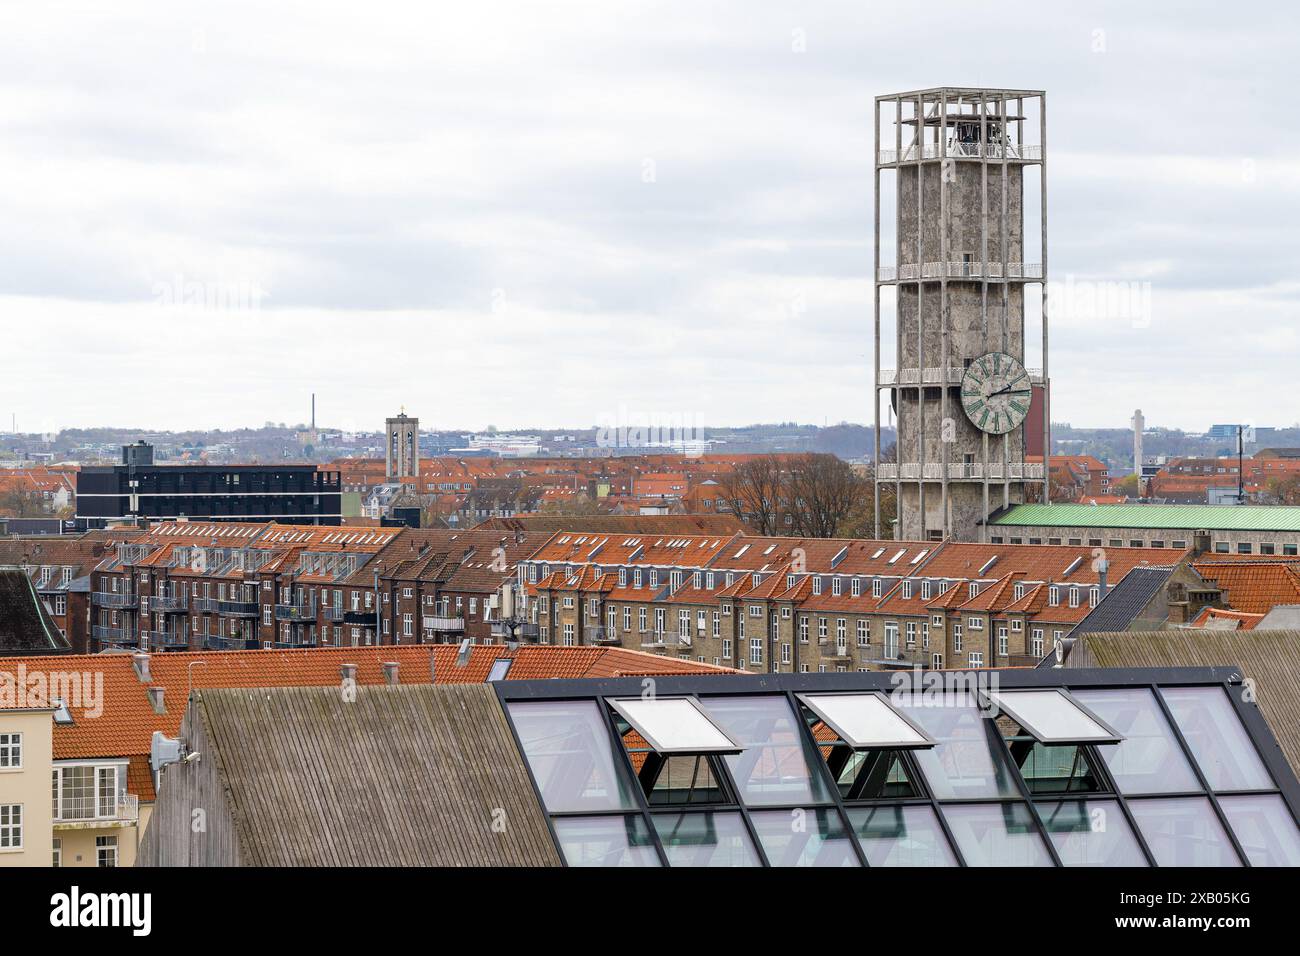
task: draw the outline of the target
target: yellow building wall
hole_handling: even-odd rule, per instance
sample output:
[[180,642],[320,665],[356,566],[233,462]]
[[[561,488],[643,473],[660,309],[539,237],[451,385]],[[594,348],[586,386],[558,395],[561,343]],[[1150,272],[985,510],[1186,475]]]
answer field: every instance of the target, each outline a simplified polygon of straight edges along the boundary
[[51,711],[0,711],[0,733],[20,733],[22,737],[22,764],[20,768],[0,768],[0,804],[18,804],[22,806],[23,846],[18,850],[0,849],[0,867],[12,866],[47,867],[52,864],[52,797],[51,793],[53,720]]

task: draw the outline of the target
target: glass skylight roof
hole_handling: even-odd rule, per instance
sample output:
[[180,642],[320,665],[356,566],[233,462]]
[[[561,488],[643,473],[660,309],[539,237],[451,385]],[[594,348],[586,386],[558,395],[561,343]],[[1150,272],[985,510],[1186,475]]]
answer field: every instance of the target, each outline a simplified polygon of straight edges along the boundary
[[988,691],[986,698],[1016,721],[1039,741],[1048,744],[1071,743],[1118,743],[1122,737],[1064,692],[1055,689],[1035,690]]
[[743,748],[728,736],[689,698],[626,698],[609,700],[609,704],[660,754],[677,753],[694,754],[709,753],[739,753]]
[[883,694],[875,693],[858,694],[801,694],[798,698],[812,710],[849,745],[857,749],[932,747],[935,742],[890,706]]
[[1178,866],[1300,865],[1300,787],[1254,706],[1217,671],[1176,671],[1177,685],[1160,685],[1169,671],[1050,670],[971,671],[982,679],[915,694],[898,693],[890,673],[655,677],[655,696],[643,698],[642,678],[493,683],[514,728],[564,859],[570,866]]

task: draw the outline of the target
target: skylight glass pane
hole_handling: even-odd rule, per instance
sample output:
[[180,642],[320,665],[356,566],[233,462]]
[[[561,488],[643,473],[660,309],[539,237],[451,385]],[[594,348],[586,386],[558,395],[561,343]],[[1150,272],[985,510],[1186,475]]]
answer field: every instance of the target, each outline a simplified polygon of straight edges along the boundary
[[741,748],[724,734],[689,698],[628,698],[613,700],[609,702],[647,741],[658,753],[687,753],[738,752]]
[[634,809],[635,804],[628,787],[617,767],[618,756],[597,705],[593,700],[539,702],[515,701],[508,706],[531,771],[541,791],[547,809],[552,812]]
[[879,694],[865,693],[861,694],[800,694],[800,699],[835,730],[845,742],[857,749],[913,747],[926,747],[934,745],[890,707],[885,698]]
[[752,867],[763,865],[739,814],[735,812],[698,812],[674,814],[656,814],[653,818],[654,825],[671,867]]
[[1235,867],[1241,864],[1229,840],[1206,798],[1168,798],[1129,801],[1128,806],[1159,866],[1194,866]]
[[986,694],[990,700],[1014,719],[1040,742],[1052,744],[1102,742],[1113,741],[1116,735],[1095,719],[1066,695],[1055,689],[1040,690],[991,691]]
[[854,807],[848,810],[850,825],[872,867],[912,867],[957,866],[957,860],[932,809],[926,805]]
[[1150,691],[1144,688],[1106,690],[1075,690],[1072,694],[1125,738],[1121,743],[1097,747],[1122,793],[1131,794],[1195,791],[1200,789],[1192,769],[1173,736],[1172,730]]
[[1039,836],[1030,809],[1023,803],[952,805],[943,808],[943,812],[960,850],[969,866],[1052,866],[1053,862]]
[[1162,694],[1201,770],[1212,788],[1217,791],[1271,789],[1274,785],[1256,749],[1222,687],[1161,688]]
[[1117,802],[1112,800],[1080,800],[1040,802],[1035,805],[1064,866],[1144,867],[1148,865],[1138,843]]
[[1277,795],[1222,796],[1219,802],[1238,840],[1253,866],[1300,866],[1300,831],[1281,797]]
[[1009,771],[992,751],[983,718],[974,698],[967,694],[945,695],[937,701],[924,694],[900,694],[892,698],[893,703],[938,743],[933,749],[917,750],[913,755],[937,799],[961,799],[1019,795]]
[[820,775],[813,772],[820,757],[810,743],[806,744],[786,698],[777,696],[705,698],[702,703],[709,714],[729,736],[745,748],[744,752],[724,757],[739,789],[742,801],[751,806],[788,805],[831,802],[831,796]]
[[860,866],[848,832],[836,811],[825,809],[800,808],[795,810],[763,811],[751,815],[751,819],[770,864],[776,867],[851,867]]
[[599,817],[560,817],[553,820],[556,834],[566,862],[573,867],[657,867],[661,865],[648,827],[641,816],[603,816]]

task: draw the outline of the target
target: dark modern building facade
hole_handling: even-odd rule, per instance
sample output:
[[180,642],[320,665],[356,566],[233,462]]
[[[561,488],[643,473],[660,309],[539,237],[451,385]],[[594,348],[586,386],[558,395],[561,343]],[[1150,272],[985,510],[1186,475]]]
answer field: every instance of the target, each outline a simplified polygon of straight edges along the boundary
[[149,456],[143,465],[133,445],[127,447],[122,465],[83,468],[77,475],[77,530],[101,528],[112,522],[134,519],[262,522],[271,521],[288,524],[339,525],[342,520],[341,473],[319,469],[312,465],[154,465]]

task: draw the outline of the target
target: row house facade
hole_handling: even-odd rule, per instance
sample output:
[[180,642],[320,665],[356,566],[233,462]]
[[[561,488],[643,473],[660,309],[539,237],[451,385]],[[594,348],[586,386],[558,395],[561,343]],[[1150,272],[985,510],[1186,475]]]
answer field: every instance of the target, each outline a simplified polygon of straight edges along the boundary
[[1028,665],[1044,659],[1101,599],[1107,588],[1136,566],[1173,564],[1183,556],[1166,549],[1123,548],[1108,552],[1082,547],[752,537],[655,539],[562,533],[554,536],[520,566],[519,579],[541,642],[560,644],[611,644],[759,672],[799,672]]
[[350,529],[255,525],[174,523],[161,525],[139,540],[119,545],[91,574],[92,644],[94,648],[168,651],[357,646],[458,642],[491,643],[495,637],[501,584],[514,578],[518,561],[528,552],[527,534],[517,533],[381,528]]

